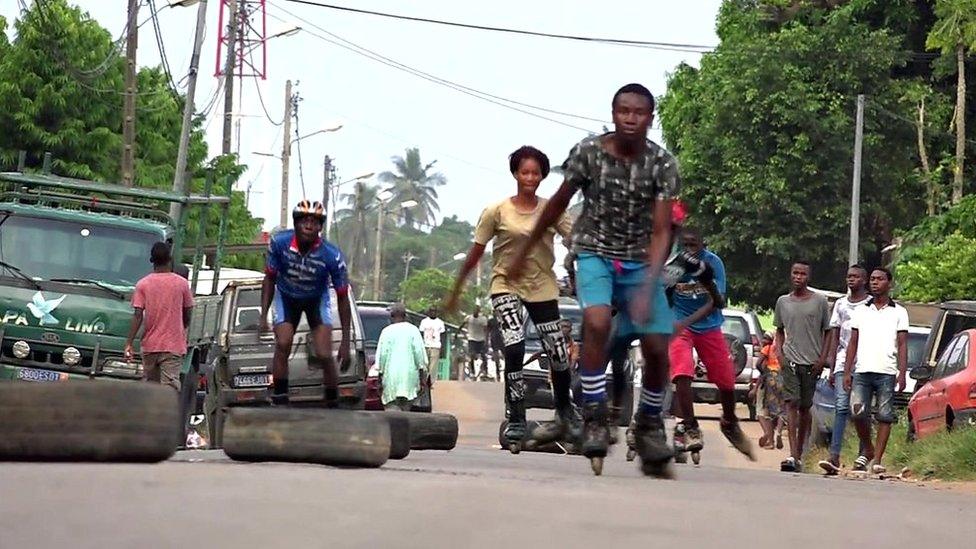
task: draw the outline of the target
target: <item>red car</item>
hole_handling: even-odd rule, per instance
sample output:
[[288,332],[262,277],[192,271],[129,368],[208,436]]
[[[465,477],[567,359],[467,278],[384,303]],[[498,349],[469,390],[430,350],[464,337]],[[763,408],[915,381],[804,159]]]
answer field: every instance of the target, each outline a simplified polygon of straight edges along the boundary
[[956,334],[946,346],[933,368],[927,365],[916,366],[911,372],[911,377],[924,385],[917,389],[908,404],[909,418],[909,440],[925,437],[943,430],[966,424],[976,424],[976,329],[967,329]]

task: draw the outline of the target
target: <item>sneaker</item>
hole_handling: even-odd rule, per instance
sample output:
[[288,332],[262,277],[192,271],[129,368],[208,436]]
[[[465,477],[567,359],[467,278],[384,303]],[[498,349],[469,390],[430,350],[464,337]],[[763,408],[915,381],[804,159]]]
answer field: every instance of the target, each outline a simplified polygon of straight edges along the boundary
[[798,462],[792,457],[788,457],[786,460],[782,461],[780,466],[782,472],[798,472]]
[[887,471],[886,467],[879,463],[874,463],[871,468],[871,472],[874,474],[879,475],[886,473]]
[[839,466],[831,460],[822,460],[818,462],[818,466],[824,471],[826,476],[834,476],[839,474],[840,470]]
[[862,472],[867,472],[867,466],[871,459],[863,455],[859,455],[855,460],[851,471]]

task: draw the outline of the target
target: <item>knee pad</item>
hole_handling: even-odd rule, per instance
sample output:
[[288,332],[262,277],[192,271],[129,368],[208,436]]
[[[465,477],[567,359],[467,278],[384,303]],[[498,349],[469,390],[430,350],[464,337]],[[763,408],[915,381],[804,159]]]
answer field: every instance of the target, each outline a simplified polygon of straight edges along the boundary
[[540,323],[536,325],[541,336],[544,349],[550,358],[551,368],[555,371],[569,370],[569,362],[568,351],[565,338],[560,328],[560,320],[555,320],[548,322]]

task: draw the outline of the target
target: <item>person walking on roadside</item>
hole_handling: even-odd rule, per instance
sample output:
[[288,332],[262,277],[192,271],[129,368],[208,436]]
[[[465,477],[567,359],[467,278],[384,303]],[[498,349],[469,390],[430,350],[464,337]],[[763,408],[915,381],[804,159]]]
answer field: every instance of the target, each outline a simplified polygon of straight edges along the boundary
[[[518,453],[526,436],[537,442],[542,443],[567,437],[576,423],[576,415],[570,400],[571,377],[565,339],[559,327],[560,315],[558,303],[559,289],[553,267],[555,260],[554,240],[557,232],[565,239],[569,236],[572,224],[568,216],[562,215],[529,244],[527,240],[550,202],[537,194],[538,187],[550,172],[550,160],[542,151],[530,146],[522,146],[509,156],[509,170],[516,182],[516,194],[485,208],[475,229],[474,242],[447,302],[454,305],[467,277],[477,264],[489,242],[493,245],[493,260],[490,293],[494,315],[498,321],[504,345],[505,373],[505,398],[509,421],[504,433],[510,451]],[[523,369],[525,354],[525,328],[526,316],[535,324],[550,362],[555,406],[555,421],[541,425],[531,433],[526,433]],[[524,275],[519,279],[509,278],[513,260],[517,252]]]
[[765,449],[783,449],[782,432],[786,424],[786,416],[785,403],[783,399],[783,387],[780,375],[781,366],[776,353],[773,349],[774,335],[770,332],[765,332],[762,339],[762,347],[755,367],[760,371],[761,375],[758,381],[758,392],[756,406],[761,410],[758,419],[764,433],[759,440],[759,445]]
[[681,246],[686,254],[707,266],[696,273],[683,273],[673,286],[672,298],[675,315],[674,334],[669,347],[669,355],[676,408],[682,420],[675,425],[674,444],[677,451],[699,452],[703,447],[703,439],[694,411],[694,400],[691,385],[695,375],[693,351],[697,351],[698,357],[706,368],[708,380],[717,387],[722,408],[720,431],[736,448],[750,459],[755,460],[752,444],[742,431],[735,413],[735,372],[722,328],[724,321],[722,310],[725,304],[726,277],[724,264],[719,256],[706,249],[700,231],[686,226],[681,232]]
[[564,181],[542,212],[534,229],[506,265],[510,278],[517,280],[531,273],[526,263],[533,246],[562,218],[574,194],[583,192],[582,212],[574,225],[572,239],[576,260],[576,288],[583,311],[583,340],[581,357],[584,427],[579,451],[589,459],[594,473],[600,475],[610,442],[609,416],[605,375],[611,331],[611,309],[618,307],[618,338],[640,337],[645,362],[641,395],[635,420],[635,440],[645,474],[662,475],[673,456],[661,413],[668,373],[668,339],[673,330],[674,316],[667,303],[661,273],[671,242],[671,210],[680,188],[677,160],[666,150],[646,137],[653,118],[654,96],[641,84],[627,84],[614,93],[611,103],[614,131],[586,138],[574,146],[563,165]]
[[828,354],[828,362],[830,366],[828,382],[835,392],[835,408],[828,459],[819,461],[818,465],[829,475],[837,475],[841,469],[840,457],[844,435],[850,413],[850,395],[843,383],[848,346],[851,335],[851,315],[856,307],[865,303],[869,298],[867,290],[868,274],[863,266],[855,264],[848,269],[846,279],[849,294],[835,301],[830,322],[830,348]]
[[427,312],[427,316],[420,322],[419,328],[422,334],[427,357],[427,370],[430,376],[430,381],[431,387],[437,379],[442,346],[442,338],[446,329],[443,320],[439,318],[439,312],[437,306],[430,306]]
[[391,323],[382,330],[377,343],[376,357],[382,389],[382,404],[388,409],[396,409],[404,411],[410,411],[412,404],[419,394],[422,382],[426,378],[428,361],[427,346],[419,329],[407,321],[405,305],[399,303],[391,305],[390,312]]
[[804,445],[812,424],[811,408],[817,380],[825,366],[829,347],[829,308],[826,298],[821,294],[811,291],[808,287],[811,271],[809,263],[796,260],[791,267],[791,293],[778,297],[774,312],[774,322],[776,333],[774,348],[778,353],[778,359],[782,367],[780,376],[784,384],[784,394],[788,410],[788,430],[790,446],[790,456],[781,463],[781,471],[800,472]]
[[469,376],[476,380],[478,376],[478,371],[476,368],[476,359],[480,357],[483,369],[487,369],[487,328],[488,322],[487,317],[481,314],[481,309],[479,305],[475,305],[472,314],[466,317],[460,326],[467,329],[467,337],[469,364]]
[[145,327],[140,344],[143,366],[143,380],[165,384],[180,392],[180,375],[187,349],[187,329],[194,303],[187,280],[172,271],[172,259],[170,247],[166,242],[157,242],[151,247],[150,258],[154,271],[138,281],[132,296],[134,312],[124,350],[125,359],[131,361],[134,355],[134,340],[144,323]]
[[[872,474],[884,474],[883,458],[892,426],[897,420],[893,404],[895,391],[902,392],[906,386],[908,311],[889,297],[893,276],[888,269],[876,268],[870,274],[871,299],[855,308],[851,317],[851,334],[845,363],[844,386],[850,393],[850,406],[862,449],[853,466],[854,471],[866,471],[870,462]],[[877,398],[876,418],[878,423],[876,443],[872,443],[870,418],[873,400]]]
[[503,358],[504,348],[504,343],[499,323],[494,314],[488,319],[488,337],[492,361],[495,367],[495,382],[502,381],[502,372],[504,368]]
[[281,231],[270,238],[266,269],[261,294],[261,314],[260,333],[268,332],[268,311],[273,306],[273,315],[275,346],[272,362],[273,387],[272,402],[279,405],[287,405],[289,392],[288,361],[295,332],[304,313],[311,335],[315,357],[323,372],[324,399],[326,407],[336,407],[338,403],[338,375],[332,349],[332,336],[333,322],[329,286],[335,291],[342,334],[338,352],[338,360],[343,363],[349,359],[351,311],[346,263],[338,247],[320,237],[325,214],[321,203],[302,200],[292,212],[295,229]]

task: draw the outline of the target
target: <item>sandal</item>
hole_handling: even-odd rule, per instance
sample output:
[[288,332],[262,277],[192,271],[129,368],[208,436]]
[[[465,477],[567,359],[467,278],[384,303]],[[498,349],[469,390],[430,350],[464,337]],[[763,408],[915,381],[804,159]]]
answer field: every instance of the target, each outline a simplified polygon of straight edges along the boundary
[[859,455],[855,460],[851,471],[862,472],[866,472],[868,463],[871,461],[868,457],[863,455]]

